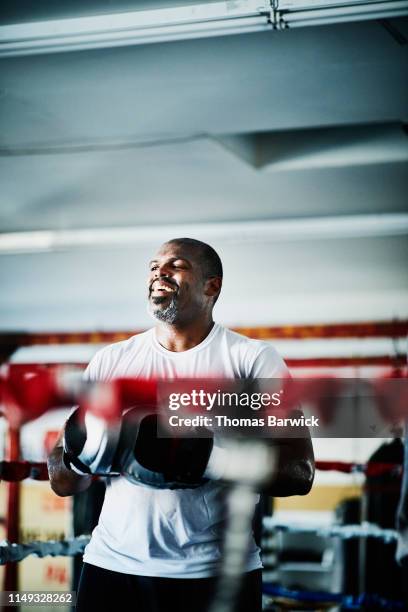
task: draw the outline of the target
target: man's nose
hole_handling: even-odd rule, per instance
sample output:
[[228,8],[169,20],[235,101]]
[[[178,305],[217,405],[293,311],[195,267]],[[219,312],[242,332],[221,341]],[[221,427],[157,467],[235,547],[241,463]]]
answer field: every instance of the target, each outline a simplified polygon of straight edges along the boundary
[[154,271],[155,273],[155,278],[160,278],[168,276],[171,276],[171,270],[167,264],[163,264],[158,266],[158,268]]

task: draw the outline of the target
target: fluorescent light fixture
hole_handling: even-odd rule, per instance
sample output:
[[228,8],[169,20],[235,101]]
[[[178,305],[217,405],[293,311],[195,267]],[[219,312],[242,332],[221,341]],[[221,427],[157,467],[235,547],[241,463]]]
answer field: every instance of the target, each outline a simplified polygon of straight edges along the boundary
[[66,344],[51,344],[47,345],[23,346],[17,349],[9,358],[9,363],[34,363],[38,364],[45,363],[88,363],[98,349],[103,347],[105,344],[74,344],[70,345]]
[[225,0],[184,6],[52,20],[0,26],[0,57],[52,53],[114,47],[255,32],[346,21],[390,18],[408,14],[408,0],[385,1],[365,0],[337,1],[319,0]]
[[122,46],[239,33],[262,31],[273,27],[270,21],[271,7],[268,0],[227,0],[220,2],[214,2],[175,7],[111,14],[8,25],[0,27],[0,56],[26,55]]
[[[287,358],[303,359],[312,358],[363,356],[394,355],[397,340],[389,338],[361,338],[357,339],[351,338],[328,338],[326,339],[313,339],[291,340],[273,339],[273,345],[278,351]],[[404,352],[403,344],[406,342],[403,336],[398,343],[401,352]]]
[[158,235],[162,242],[178,235],[185,235],[204,240],[221,241],[225,243],[241,244],[245,242],[264,243],[279,241],[360,238],[403,235],[408,234],[408,213],[391,213],[389,214],[376,214],[268,220],[237,222],[191,224],[118,228],[101,228],[70,230],[32,231],[0,234],[0,255],[89,248],[136,247],[157,244]]
[[375,19],[388,19],[408,14],[408,0],[391,0],[379,2],[375,0],[356,0],[349,2],[333,2],[322,0],[310,0],[306,2],[302,0],[278,0],[278,4],[276,16],[276,27],[280,29],[357,21]]

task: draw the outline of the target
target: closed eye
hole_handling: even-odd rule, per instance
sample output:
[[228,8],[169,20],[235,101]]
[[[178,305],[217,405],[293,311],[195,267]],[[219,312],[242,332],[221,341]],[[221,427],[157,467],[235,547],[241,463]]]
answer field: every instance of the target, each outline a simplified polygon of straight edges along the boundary
[[186,268],[188,267],[185,261],[181,260],[176,260],[173,262],[173,266],[177,268]]

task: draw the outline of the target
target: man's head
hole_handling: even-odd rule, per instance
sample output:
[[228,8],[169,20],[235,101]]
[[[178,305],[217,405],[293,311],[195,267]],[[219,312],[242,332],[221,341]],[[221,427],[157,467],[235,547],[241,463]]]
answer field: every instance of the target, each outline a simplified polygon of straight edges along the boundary
[[178,238],[169,241],[162,245],[158,252],[150,263],[148,285],[149,312],[157,319],[170,324],[185,324],[201,318],[210,315],[221,289],[223,272],[221,260],[215,250],[206,243],[191,238]]

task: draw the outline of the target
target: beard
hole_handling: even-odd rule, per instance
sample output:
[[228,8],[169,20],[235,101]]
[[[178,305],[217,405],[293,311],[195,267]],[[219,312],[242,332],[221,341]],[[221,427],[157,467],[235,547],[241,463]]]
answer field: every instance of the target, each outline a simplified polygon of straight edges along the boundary
[[167,306],[163,308],[158,308],[156,307],[164,303],[168,299],[165,297],[160,297],[160,296],[151,298],[148,304],[148,311],[150,315],[154,318],[158,320],[166,323],[173,324],[177,321],[179,314],[178,296],[175,293],[171,298],[171,299]]

